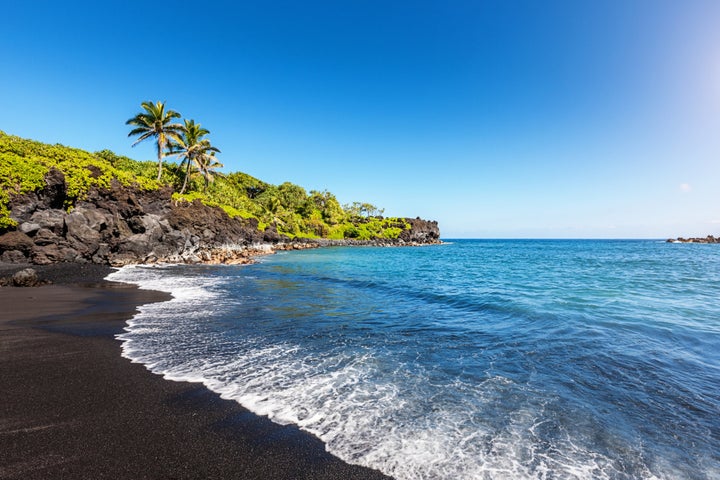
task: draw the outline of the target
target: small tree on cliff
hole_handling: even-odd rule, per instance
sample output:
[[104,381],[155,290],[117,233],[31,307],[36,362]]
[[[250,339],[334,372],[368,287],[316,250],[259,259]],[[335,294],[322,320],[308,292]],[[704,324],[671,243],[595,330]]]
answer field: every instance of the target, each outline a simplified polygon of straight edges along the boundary
[[178,112],[171,110],[165,110],[165,103],[159,101],[155,103],[147,101],[141,103],[141,107],[145,110],[126,121],[126,125],[130,125],[135,126],[127,136],[134,136],[139,135],[139,138],[133,143],[132,147],[145,140],[151,138],[155,139],[157,144],[158,172],[157,180],[160,181],[162,174],[162,165],[168,143],[170,139],[179,140],[182,125],[175,123],[171,123],[174,118],[180,118],[181,116]]
[[366,203],[354,202],[351,204],[347,204],[343,206],[345,212],[354,217],[371,217],[382,216],[384,212],[384,209],[381,209],[372,204]]

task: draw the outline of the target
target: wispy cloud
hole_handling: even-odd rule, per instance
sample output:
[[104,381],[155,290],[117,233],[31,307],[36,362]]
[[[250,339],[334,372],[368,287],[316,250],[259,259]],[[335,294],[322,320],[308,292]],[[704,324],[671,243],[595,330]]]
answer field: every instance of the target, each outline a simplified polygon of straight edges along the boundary
[[683,183],[679,185],[679,188],[681,192],[686,193],[692,191],[692,188],[690,184],[686,183]]

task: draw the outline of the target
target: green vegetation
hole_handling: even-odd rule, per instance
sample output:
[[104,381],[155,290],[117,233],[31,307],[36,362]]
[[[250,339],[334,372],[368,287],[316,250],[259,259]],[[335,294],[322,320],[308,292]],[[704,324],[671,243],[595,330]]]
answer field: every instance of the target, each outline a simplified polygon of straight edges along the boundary
[[[187,121],[178,135],[184,144],[173,137],[173,146],[168,149],[168,153],[179,154],[182,163],[178,165],[166,162],[138,161],[104,150],[93,153],[60,145],[49,145],[0,132],[0,231],[12,228],[15,223],[9,216],[8,203],[10,196],[40,189],[44,186],[44,177],[53,166],[65,174],[68,189],[67,208],[84,197],[92,187],[108,188],[113,177],[123,185],[133,185],[141,189],[156,189],[168,183],[178,192],[173,195],[174,202],[199,200],[207,205],[220,207],[232,217],[257,218],[260,229],[274,224],[279,232],[291,237],[370,240],[376,238],[396,239],[409,225],[402,219],[380,217],[381,210],[370,204],[355,203],[343,208],[333,194],[327,191],[310,191],[289,182],[278,185],[269,184],[242,172],[219,175],[212,170],[220,166],[214,154],[219,151],[202,138],[207,131],[194,122]],[[195,139],[188,137],[188,131],[196,128]],[[158,167],[163,183],[157,181]],[[203,145],[193,150],[192,145]],[[161,160],[168,156],[163,153]]]
[[[50,145],[9,135],[0,130],[0,230],[14,226],[15,222],[9,216],[8,203],[11,195],[25,193],[40,189],[44,186],[44,177],[53,166],[65,174],[67,185],[67,207],[72,206],[77,199],[83,198],[92,186],[109,187],[111,179],[115,178],[123,185],[135,185],[143,189],[156,189],[161,185],[151,177],[141,174],[147,170],[147,165],[124,157],[119,157],[106,150],[95,155],[79,149],[56,145]],[[117,166],[112,162],[117,159]]]

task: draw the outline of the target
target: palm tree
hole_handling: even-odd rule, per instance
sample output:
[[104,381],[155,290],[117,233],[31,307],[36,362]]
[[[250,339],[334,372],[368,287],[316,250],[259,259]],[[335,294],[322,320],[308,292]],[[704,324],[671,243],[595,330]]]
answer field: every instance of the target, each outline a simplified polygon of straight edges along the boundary
[[204,192],[206,192],[209,184],[213,182],[215,176],[223,176],[222,172],[213,171],[218,168],[222,168],[223,164],[218,161],[215,156],[215,152],[220,153],[218,149],[211,147],[199,154],[195,158],[195,162],[198,169],[204,178]]
[[158,175],[157,180],[160,181],[162,173],[162,166],[164,154],[170,139],[177,140],[181,129],[182,125],[175,123],[171,123],[173,118],[180,118],[181,116],[178,112],[171,110],[165,110],[165,102],[158,102],[154,103],[147,101],[141,103],[141,107],[145,110],[132,118],[126,121],[126,125],[132,125],[136,127],[127,136],[139,135],[139,138],[133,143],[133,147],[139,143],[149,138],[153,138],[157,141]]
[[185,164],[185,175],[182,187],[180,193],[184,193],[186,189],[189,176],[193,164],[200,169],[201,158],[208,155],[212,155],[219,150],[211,145],[209,140],[202,138],[211,132],[193,120],[185,120],[184,124],[181,128],[181,134],[175,141],[170,143],[170,154],[178,155],[182,158],[181,165]]

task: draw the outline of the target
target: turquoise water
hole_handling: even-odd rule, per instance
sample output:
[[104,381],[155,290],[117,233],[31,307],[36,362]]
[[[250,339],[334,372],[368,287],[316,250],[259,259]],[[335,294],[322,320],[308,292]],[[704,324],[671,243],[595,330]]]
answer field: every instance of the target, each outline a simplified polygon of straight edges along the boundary
[[144,306],[122,336],[124,355],[171,379],[197,381],[279,423],[293,423],[323,439],[329,451],[350,462],[370,466],[400,479],[519,478],[720,479],[720,248],[714,245],[671,244],[655,241],[456,240],[444,245],[415,248],[333,248],[276,254],[250,266],[177,266],[124,268],[110,277],[174,293],[171,302]]

